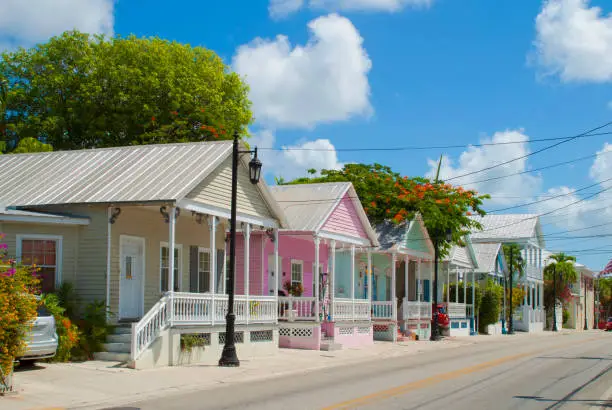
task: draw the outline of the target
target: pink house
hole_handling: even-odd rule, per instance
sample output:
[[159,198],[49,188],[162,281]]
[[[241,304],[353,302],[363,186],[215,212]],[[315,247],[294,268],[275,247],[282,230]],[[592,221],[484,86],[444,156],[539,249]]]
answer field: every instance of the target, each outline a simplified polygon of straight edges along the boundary
[[[353,347],[373,343],[373,336],[370,298],[355,291],[356,285],[363,273],[358,273],[356,252],[368,252],[378,244],[376,235],[370,224],[351,183],[327,183],[325,184],[289,185],[270,187],[272,195],[286,216],[288,228],[279,230],[277,237],[263,230],[251,232],[245,231],[238,243],[237,255],[245,255],[245,238],[248,244],[251,273],[246,290],[244,278],[240,275],[236,276],[237,293],[278,295],[279,347],[310,349],[328,349],[341,346]],[[244,257],[237,259],[237,272],[242,272],[244,264]],[[274,259],[275,244],[278,246],[278,262]],[[278,273],[274,267],[278,264]]]

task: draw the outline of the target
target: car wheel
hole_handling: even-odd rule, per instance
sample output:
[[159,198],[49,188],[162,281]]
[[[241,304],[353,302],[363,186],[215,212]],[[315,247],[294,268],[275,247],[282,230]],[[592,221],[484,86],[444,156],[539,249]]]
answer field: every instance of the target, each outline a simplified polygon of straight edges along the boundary
[[36,361],[35,359],[23,359],[25,360],[20,360],[19,363],[20,367],[24,367],[24,368],[28,367],[32,367],[35,365]]

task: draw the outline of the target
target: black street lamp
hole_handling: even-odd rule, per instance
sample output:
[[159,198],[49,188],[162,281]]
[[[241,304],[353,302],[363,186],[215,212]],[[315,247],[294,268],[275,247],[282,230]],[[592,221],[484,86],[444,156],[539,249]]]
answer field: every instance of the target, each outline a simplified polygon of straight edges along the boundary
[[234,338],[235,330],[234,298],[235,294],[235,275],[236,241],[236,219],[237,197],[237,185],[239,154],[246,153],[255,154],[249,163],[249,176],[251,183],[256,184],[260,181],[262,163],[257,157],[257,148],[251,151],[239,151],[239,133],[235,132],[233,141],[232,160],[232,176],[231,199],[230,240],[229,278],[227,286],[228,294],[228,309],[226,317],[226,325],[225,342],[222,354],[219,362],[219,366],[226,367],[238,367],[240,363],[236,353]]
[[556,332],[558,331],[557,324],[557,317],[556,312],[557,308],[556,283],[556,264],[552,264],[552,267],[551,267],[553,275],[553,326],[552,331]]
[[[434,310],[432,328],[431,330],[430,341],[438,341],[442,338],[439,331],[438,320],[438,274],[439,256],[440,238],[436,235],[433,242],[434,246],[434,273],[433,296],[433,306]],[[445,240],[450,243],[452,240],[452,232],[450,228],[446,230]]]
[[587,313],[587,279],[586,277],[582,278],[584,279],[584,330],[588,330]]

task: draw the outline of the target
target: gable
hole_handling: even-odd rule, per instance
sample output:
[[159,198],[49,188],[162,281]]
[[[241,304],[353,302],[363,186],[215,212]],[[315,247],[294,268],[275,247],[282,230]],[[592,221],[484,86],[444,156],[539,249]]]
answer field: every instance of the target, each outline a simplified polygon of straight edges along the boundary
[[[230,209],[231,205],[231,186],[232,182],[231,155],[215,170],[192,190],[187,196],[187,198],[204,204],[219,207],[225,209]],[[258,187],[250,182],[248,168],[241,161],[238,168],[237,199],[237,212],[240,213],[259,217],[276,219]]]
[[408,249],[409,249],[429,254],[432,253],[428,245],[429,241],[429,238],[425,236],[422,229],[421,229],[419,221],[415,220],[414,222],[410,224],[408,231],[406,235],[406,239],[403,245]]
[[354,237],[368,239],[368,236],[360,218],[357,210],[347,191],[338,204],[333,210],[323,225],[321,230]]

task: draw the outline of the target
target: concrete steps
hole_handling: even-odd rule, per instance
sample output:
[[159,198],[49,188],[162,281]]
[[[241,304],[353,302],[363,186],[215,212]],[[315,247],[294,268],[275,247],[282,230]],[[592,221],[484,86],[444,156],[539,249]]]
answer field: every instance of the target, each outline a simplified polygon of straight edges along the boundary
[[103,345],[104,351],[94,353],[94,359],[102,361],[111,361],[126,362],[130,360],[131,346],[132,339],[131,330],[131,325],[121,325],[114,328],[113,333],[107,336],[107,341]]

